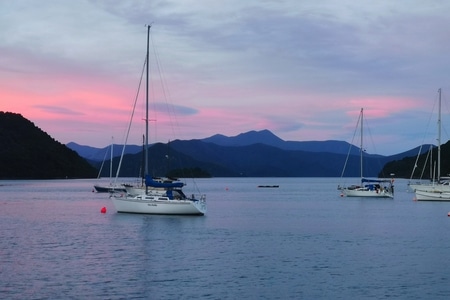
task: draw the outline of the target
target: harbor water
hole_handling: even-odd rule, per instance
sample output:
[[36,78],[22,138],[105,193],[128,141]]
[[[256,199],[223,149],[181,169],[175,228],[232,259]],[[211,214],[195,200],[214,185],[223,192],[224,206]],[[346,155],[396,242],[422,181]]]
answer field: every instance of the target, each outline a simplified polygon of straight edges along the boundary
[[[195,180],[198,188],[207,195],[208,213],[204,216],[171,216],[116,213],[108,195],[91,192],[97,180],[52,180],[0,181],[0,295],[2,299],[368,299],[450,299],[450,202],[414,202],[414,193],[408,192],[406,180],[395,180],[395,199],[368,199],[340,197],[337,187],[341,179],[337,178],[212,178]],[[196,186],[187,179],[186,195]],[[104,206],[107,213],[100,213]]]

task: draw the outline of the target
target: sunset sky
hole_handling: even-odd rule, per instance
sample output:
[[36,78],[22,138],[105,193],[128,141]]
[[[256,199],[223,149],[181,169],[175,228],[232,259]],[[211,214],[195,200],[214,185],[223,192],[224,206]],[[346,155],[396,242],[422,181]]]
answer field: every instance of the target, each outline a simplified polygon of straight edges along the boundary
[[[447,128],[450,124],[450,1],[422,0],[375,1],[333,0],[306,1],[290,0],[226,0],[222,1],[188,0],[97,1],[0,0],[0,110],[19,113],[61,143],[73,142],[96,147],[108,147],[113,136],[115,144],[124,142],[145,59],[147,24],[151,24],[152,48],[150,63],[152,70],[150,106],[150,142],[174,140],[202,139],[215,134],[234,136],[247,131],[267,129],[286,141],[339,140],[351,142],[360,109],[364,108],[368,129],[366,147],[368,152],[389,155],[405,151],[424,143],[436,143],[437,133],[436,118],[438,89],[442,87],[442,142],[449,140]],[[143,98],[146,89],[141,89],[128,144],[141,144],[145,118]]]

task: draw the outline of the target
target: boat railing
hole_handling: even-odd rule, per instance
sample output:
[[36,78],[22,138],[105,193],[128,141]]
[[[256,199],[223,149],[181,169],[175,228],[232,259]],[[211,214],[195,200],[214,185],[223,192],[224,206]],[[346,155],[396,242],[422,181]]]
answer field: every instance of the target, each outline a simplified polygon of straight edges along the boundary
[[190,201],[199,202],[206,203],[206,194],[201,194],[199,198],[197,198],[193,193],[189,199]]

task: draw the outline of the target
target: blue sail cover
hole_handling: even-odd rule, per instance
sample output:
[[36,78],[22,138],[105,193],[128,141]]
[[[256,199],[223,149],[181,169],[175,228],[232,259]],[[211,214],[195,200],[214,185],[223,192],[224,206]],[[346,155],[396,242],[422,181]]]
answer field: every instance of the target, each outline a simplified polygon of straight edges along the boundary
[[184,183],[182,182],[161,182],[153,180],[152,176],[146,175],[145,178],[146,185],[150,187],[167,188],[180,188],[184,186]]
[[387,179],[372,179],[362,178],[361,181],[362,183],[367,182],[375,182],[379,183],[384,182],[391,182],[391,180]]

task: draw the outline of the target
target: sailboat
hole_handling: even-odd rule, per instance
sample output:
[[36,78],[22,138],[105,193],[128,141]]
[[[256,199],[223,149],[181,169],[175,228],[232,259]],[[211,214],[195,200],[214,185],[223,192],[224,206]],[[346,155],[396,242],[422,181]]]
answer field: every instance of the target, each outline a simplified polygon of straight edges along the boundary
[[[120,185],[114,185],[112,180],[113,178],[112,174],[113,162],[113,148],[114,144],[112,141],[110,148],[110,182],[109,186],[99,185],[101,184],[95,184],[94,187],[94,191],[98,193],[105,193],[122,192],[126,192],[126,190],[124,186]],[[105,154],[98,176],[98,178],[100,178],[104,163],[105,162],[108,151],[106,151]]]
[[[141,177],[141,183],[137,185],[124,185],[126,192],[130,195],[142,195],[148,193],[148,188],[151,188],[151,192],[156,194],[163,195],[166,191],[165,187],[158,186],[151,186],[145,184],[146,180],[145,174],[143,174],[145,167],[144,165],[141,169],[140,179]],[[152,180],[161,183],[171,183],[179,180],[174,178],[164,177],[152,177]],[[142,163],[145,164],[145,158],[146,154],[145,149],[145,135],[143,138],[143,145],[142,149],[143,157]]]
[[[358,120],[359,125],[360,123],[360,178],[361,182],[357,185],[352,185],[348,187],[338,187],[341,193],[341,197],[362,197],[385,198],[393,198],[394,194],[393,187],[393,179],[374,179],[364,178],[363,173],[363,154],[364,150],[363,145],[363,108],[361,108],[360,114]],[[341,175],[344,176],[344,170]],[[345,165],[344,168],[345,171]]]
[[179,181],[167,182],[162,182],[154,180],[149,174],[148,157],[148,146],[149,120],[148,116],[149,104],[149,57],[150,25],[147,25],[147,32],[146,72],[146,116],[145,121],[146,127],[144,157],[145,161],[144,165],[145,171],[145,193],[133,195],[126,193],[125,194],[115,193],[110,196],[117,212],[124,213],[158,214],[175,215],[203,215],[207,212],[206,199],[206,195],[202,194],[198,196],[194,195],[186,196],[182,189],[185,183]]
[[409,184],[409,186],[415,193],[415,199],[421,201],[450,201],[450,192],[449,177],[441,177],[441,116],[441,88],[438,91],[438,134],[437,161],[437,165],[436,169],[437,177],[437,181],[433,178],[430,183],[420,184]]

